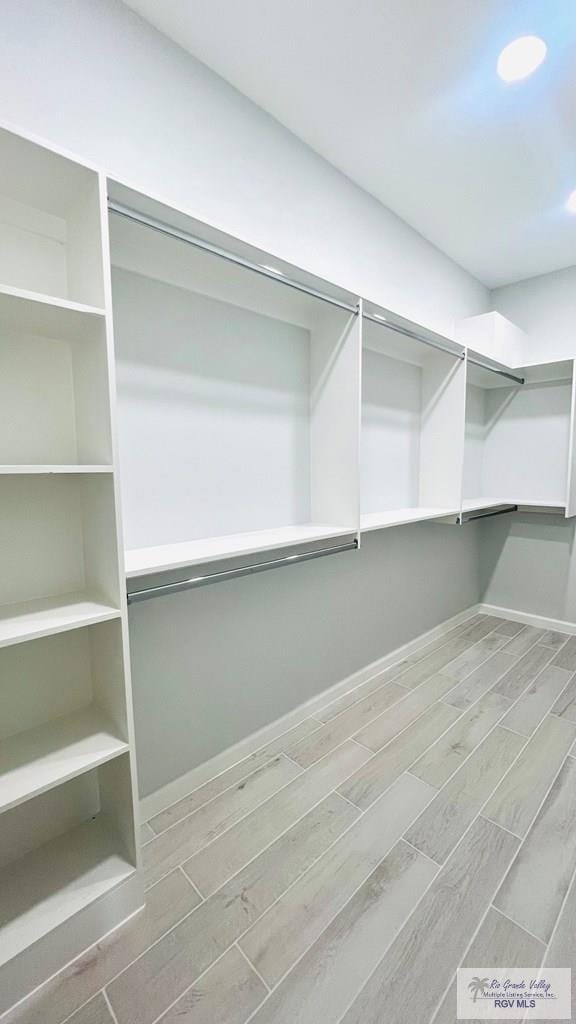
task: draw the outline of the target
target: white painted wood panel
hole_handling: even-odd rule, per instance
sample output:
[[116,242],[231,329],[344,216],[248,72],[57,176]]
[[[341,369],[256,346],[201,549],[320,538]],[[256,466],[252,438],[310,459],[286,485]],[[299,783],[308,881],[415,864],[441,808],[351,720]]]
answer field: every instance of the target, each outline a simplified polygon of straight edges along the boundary
[[4,868],[0,877],[0,963],[4,963],[25,950],[27,946],[52,930],[125,880],[134,872],[134,868],[124,852],[121,843],[107,827],[104,819],[98,816],[42,846]]
[[116,346],[118,358],[119,424],[126,547],[137,548],[310,522],[310,335],[305,329],[146,278],[116,270],[113,277]]
[[346,536],[355,531],[354,527],[344,525],[303,524],[296,526],[209,538],[177,544],[171,544],[127,550],[125,555],[127,577],[135,577],[233,557],[267,551]]
[[572,395],[572,381],[557,383],[527,383],[520,387],[503,387],[484,389],[469,384],[467,388],[465,465],[463,490],[465,501],[480,504],[479,499],[489,497],[492,502],[505,501],[521,505],[565,508],[567,493]]
[[120,609],[87,592],[78,592],[56,597],[0,606],[0,648],[25,641],[51,635],[120,617]]
[[317,324],[311,332],[311,393],[310,397],[311,491],[311,517],[314,522],[346,523],[353,529],[359,529],[359,484],[361,359],[363,322],[360,314],[350,315],[327,309],[318,315]]
[[3,740],[0,752],[0,813],[50,789],[127,751],[127,744],[116,733],[112,724],[98,708],[91,707],[23,732]]
[[97,305],[102,302],[103,289],[102,244],[99,223],[98,181],[95,173],[6,131],[2,131],[0,176],[0,281],[11,286]]
[[[388,328],[367,321],[365,325],[362,370],[361,503],[363,528],[375,529],[421,518],[434,518],[434,513],[420,515],[419,509],[444,509],[446,514],[459,505],[463,454],[465,368],[463,360],[454,355],[437,351],[422,343],[396,335]],[[386,513],[393,514],[391,523]]]

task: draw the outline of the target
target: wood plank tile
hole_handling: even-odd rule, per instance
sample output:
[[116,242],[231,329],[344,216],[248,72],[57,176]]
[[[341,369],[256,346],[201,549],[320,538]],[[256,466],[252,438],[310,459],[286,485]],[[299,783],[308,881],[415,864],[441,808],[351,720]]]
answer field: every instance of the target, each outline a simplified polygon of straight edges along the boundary
[[233,947],[194,984],[160,1020],[157,1024],[243,1024],[268,994],[265,987],[237,948]]
[[576,761],[567,759],[560,772],[494,901],[495,906],[544,942],[548,942],[576,868]]
[[502,650],[493,655],[469,675],[448,694],[443,698],[444,702],[465,711],[488,691],[493,688],[495,684],[508,670],[512,668],[518,659],[511,655],[507,654]]
[[[463,968],[487,965],[504,968],[522,967],[526,966],[538,967],[542,961],[546,947],[518,926],[491,907],[462,963]],[[455,977],[451,986],[433,1020],[433,1024],[458,1024],[457,1011],[457,990]],[[469,1024],[479,1024],[472,1020]]]
[[495,629],[495,632],[499,633],[510,638],[515,636],[523,630],[525,624],[508,620],[502,619]]
[[553,656],[553,649],[536,645],[529,650],[498,682],[494,688],[495,691],[512,700],[516,700],[526,689],[531,682],[535,679],[545,666],[549,664]]
[[416,763],[409,771],[431,785],[439,788],[445,784],[450,777],[492,729],[510,706],[510,701],[498,694],[489,692],[467,711]]
[[448,664],[469,648],[471,640],[457,636],[426,657],[410,667],[397,678],[397,682],[406,687],[412,689],[418,686],[433,675],[440,671]]
[[567,898],[564,904],[544,962],[546,967],[570,967],[572,974],[572,1005],[576,1007],[576,929],[574,925],[576,918],[576,876],[572,883]]
[[559,651],[570,638],[570,634],[552,630],[546,630],[539,642],[542,645],[549,646]]
[[379,750],[409,725],[413,723],[423,712],[445,694],[452,690],[455,684],[453,679],[442,672],[433,676],[414,691],[407,691],[402,701],[376,718],[367,726],[356,734],[355,739],[375,752]]
[[232,787],[239,785],[255,771],[264,766],[283,751],[285,747],[309,734],[320,727],[320,722],[312,718],[308,718],[228,769],[215,776],[180,800],[152,818],[149,823],[153,831],[158,834],[164,831]]
[[341,783],[369,758],[369,753],[351,741],[347,741],[301,775],[264,805],[257,809],[184,864],[186,872],[205,896],[211,894],[266,846],[273,841]]
[[573,723],[576,723],[576,674],[574,674],[563,690],[552,708],[552,713],[561,717]]
[[570,636],[568,640],[555,657],[553,663],[556,666],[573,672],[576,671],[576,636]]
[[444,667],[443,673],[452,677],[456,683],[461,681],[507,643],[508,638],[498,633],[491,634],[470,647],[457,658]]
[[558,718],[546,717],[527,744],[513,767],[493,795],[484,810],[486,816],[521,837],[525,836],[554,777],[568,752],[575,736],[575,726]]
[[525,692],[506,715],[501,724],[527,737],[531,736],[544,717],[549,713],[557,698],[570,679],[570,673],[566,670],[549,665],[540,673]]
[[286,750],[287,755],[303,768],[309,767],[330,751],[334,749],[382,712],[406,696],[406,690],[392,682],[387,684],[353,705],[309,736],[289,746]]
[[174,871],[147,892],[145,909],[121,928],[99,943],[91,947],[60,974],[48,982],[7,1015],[2,1024],[60,1024],[79,1006],[90,999],[170,929],[189,914],[199,904],[199,898],[180,871]]
[[295,967],[261,1007],[252,1020],[254,1024],[338,1024],[343,1009],[377,964],[382,953],[435,874],[434,866],[401,841],[374,871]]
[[405,774],[316,863],[282,898],[273,905],[239,941],[240,946],[269,986],[273,987],[303,953],[318,937],[357,889],[391,849],[405,829],[429,801],[433,793],[432,788]]
[[211,896],[118,977],[109,987],[109,995],[120,1024],[149,1024],[164,1011],[280,896],[355,819],[355,811],[335,794],[331,794],[269,847],[263,851],[222,888]]
[[437,703],[424,712],[415,722],[393,740],[341,785],[338,790],[348,799],[362,809],[366,808],[392,784],[458,717],[458,711],[445,705]]
[[[518,840],[489,822],[477,819],[433,882],[356,999],[342,1018],[342,1024],[402,1024],[427,1024],[449,983],[465,951],[473,933],[489,904],[493,893],[518,847]],[[409,984],[407,993],[407,979],[415,979],[415,983]],[[410,1005],[407,1018],[407,997]]]
[[522,748],[524,739],[497,726],[483,741],[423,812],[406,834],[407,840],[438,863],[443,863],[450,854],[482,806]]
[[495,630],[503,620],[497,616],[480,614],[477,620],[471,622],[464,626],[459,635],[464,639],[466,639],[473,643],[477,642]]
[[315,709],[314,716],[319,722],[328,723],[350,707],[390,682],[394,681],[406,668],[406,662],[401,661],[376,674],[354,688],[320,709]]
[[236,785],[176,824],[143,847],[144,874],[146,884],[151,885],[169,871],[180,864],[246,815],[291,781],[301,774],[301,769],[285,757],[279,755]]
[[467,640],[472,645],[493,629],[495,621],[489,625],[485,616],[476,615],[461,623],[412,652],[405,660],[407,664],[414,664],[443,646],[448,642],[456,637]]
[[535,644],[539,642],[546,632],[545,630],[527,625],[505,646],[506,653],[519,657],[528,652]]
[[85,1006],[76,1012],[67,1022],[67,1024],[114,1024],[112,1016],[103,995],[99,994]]

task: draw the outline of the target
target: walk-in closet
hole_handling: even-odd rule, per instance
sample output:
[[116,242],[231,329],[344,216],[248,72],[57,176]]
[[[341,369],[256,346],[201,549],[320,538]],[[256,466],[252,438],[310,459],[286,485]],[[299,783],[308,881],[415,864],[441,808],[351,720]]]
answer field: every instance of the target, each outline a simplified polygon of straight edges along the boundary
[[222,0],[5,1],[0,46],[0,1024],[455,1024],[461,1020],[574,1020],[576,977],[576,137],[572,115],[576,65],[576,16],[570,0],[468,3],[271,4]]

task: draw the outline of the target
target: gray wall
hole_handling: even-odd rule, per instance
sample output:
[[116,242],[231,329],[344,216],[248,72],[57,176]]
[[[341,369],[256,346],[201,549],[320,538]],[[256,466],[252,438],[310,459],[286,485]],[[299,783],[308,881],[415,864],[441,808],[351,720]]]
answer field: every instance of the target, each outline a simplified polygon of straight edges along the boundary
[[368,534],[359,552],[348,552],[247,578],[130,607],[130,628],[135,687],[136,730],[142,796],[148,794],[336,682],[479,600],[477,526],[458,527],[433,524],[420,524]]
[[574,520],[566,520],[558,516],[539,514],[516,514],[487,521],[481,526],[480,557],[480,578],[483,600],[488,603],[519,611],[576,623],[576,561]]

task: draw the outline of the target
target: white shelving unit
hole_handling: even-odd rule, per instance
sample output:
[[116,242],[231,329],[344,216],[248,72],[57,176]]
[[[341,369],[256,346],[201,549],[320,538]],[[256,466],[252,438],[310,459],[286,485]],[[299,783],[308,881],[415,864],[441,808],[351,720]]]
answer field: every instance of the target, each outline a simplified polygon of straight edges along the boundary
[[[418,329],[422,340],[396,330],[409,331],[408,324],[387,310],[367,305],[363,339],[361,466],[361,530],[367,531],[449,516],[459,511],[464,409],[465,368],[461,348],[432,334],[427,344],[427,332]],[[433,346],[442,343],[443,350]]]
[[[356,312],[332,307],[314,296],[288,288],[278,281],[114,214],[111,218],[111,244],[126,561],[128,575],[136,576],[284,547],[291,547],[358,534],[359,370],[362,320]],[[129,205],[195,234],[197,224],[110,182],[109,191]]]
[[570,499],[571,442],[574,420],[574,383],[573,361],[567,361],[515,368],[512,372],[526,381],[519,385],[494,371],[479,367],[467,359],[466,434],[463,485],[463,509],[467,511],[509,503],[533,510],[547,509],[571,516],[576,510]]
[[125,595],[120,556],[115,448],[111,423],[113,355],[111,340],[109,268],[104,258],[107,235],[104,180],[98,173],[7,131],[0,131],[0,936],[0,1012],[142,904],[134,806],[135,783]]
[[[123,184],[109,180],[114,301],[127,577],[132,578],[181,572],[191,567],[360,536],[364,532],[424,521],[461,521],[463,512],[488,510],[504,504],[573,514],[576,509],[576,479],[569,475],[574,428],[572,364],[526,369],[527,383],[520,391],[510,381],[467,360],[468,343],[478,344],[489,366],[504,351],[516,358],[523,349],[523,332],[495,312],[466,320],[453,340],[335,288]],[[527,460],[523,439],[535,437],[536,461]],[[348,308],[337,310],[319,300],[320,291]],[[552,445],[556,454],[544,465],[544,449]]]

